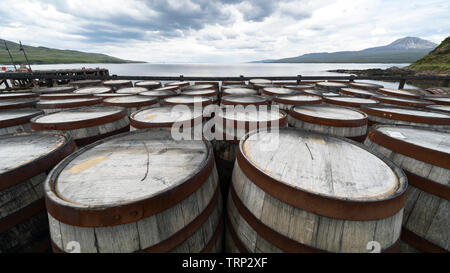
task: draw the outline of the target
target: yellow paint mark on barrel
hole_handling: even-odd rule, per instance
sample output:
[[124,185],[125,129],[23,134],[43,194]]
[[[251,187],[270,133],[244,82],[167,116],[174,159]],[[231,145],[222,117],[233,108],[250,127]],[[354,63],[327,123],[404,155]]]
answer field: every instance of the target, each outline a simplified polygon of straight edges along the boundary
[[156,117],[158,116],[155,114],[150,114],[152,115],[148,115],[143,119],[147,120],[151,120],[155,118]]
[[76,165],[69,169],[69,172],[73,174],[78,174],[100,163],[108,159],[108,157],[106,156],[98,156],[85,161]]
[[314,143],[319,144],[325,145],[327,143],[322,139],[317,138],[309,137],[309,140]]

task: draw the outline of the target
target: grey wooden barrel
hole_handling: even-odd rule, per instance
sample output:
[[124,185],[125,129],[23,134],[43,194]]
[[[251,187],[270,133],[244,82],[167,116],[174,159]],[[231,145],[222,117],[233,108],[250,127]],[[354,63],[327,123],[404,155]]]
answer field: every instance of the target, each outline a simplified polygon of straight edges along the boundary
[[356,82],[349,82],[348,84],[350,88],[353,88],[367,90],[376,91],[380,88],[384,88],[384,86],[377,84],[370,83]]
[[181,90],[179,86],[166,86],[164,87],[159,88],[153,90],[155,91],[175,91],[178,95],[181,91]]
[[322,102],[322,98],[312,95],[299,94],[297,95],[278,95],[272,98],[272,105],[278,105],[279,108],[288,112],[292,107],[293,106],[297,105],[314,104],[321,104]]
[[93,96],[92,94],[74,93],[59,93],[55,94],[45,94],[39,95],[39,99],[42,100],[58,100],[71,99],[88,98],[92,98]]
[[186,90],[196,90],[194,91],[203,90],[215,90],[217,91],[216,85],[211,84],[199,83],[197,82],[185,89]]
[[50,250],[49,231],[44,199],[44,182],[47,172],[75,149],[75,145],[70,135],[55,132],[10,134],[0,136],[0,249],[0,253],[37,252],[44,252]]
[[136,95],[143,92],[148,91],[146,88],[142,87],[128,87],[126,88],[122,88],[115,91],[115,93],[122,94],[129,94]]
[[324,96],[323,99],[326,103],[334,105],[343,106],[352,108],[357,109],[359,109],[361,105],[374,105],[378,104],[378,101],[374,99],[361,98],[348,96],[340,96],[334,97]]
[[418,94],[408,90],[399,89],[383,88],[379,88],[377,92],[385,95],[403,97],[420,99],[422,96]]
[[212,99],[207,97],[193,96],[185,96],[181,95],[179,96],[166,98],[163,100],[163,104],[166,105],[178,105],[195,106],[197,105],[202,106],[206,106],[214,103]]
[[395,252],[398,248],[407,184],[407,180],[402,170],[382,155],[370,151],[363,145],[349,140],[287,127],[276,132],[252,131],[241,140],[237,153],[227,205],[226,248],[227,252],[321,252],[368,253],[373,249],[368,247],[374,242],[378,243],[382,252]]
[[102,84],[102,81],[100,80],[79,80],[75,81],[69,82],[69,84],[77,89],[94,86],[98,86]]
[[103,100],[103,104],[106,106],[117,106],[125,108],[127,110],[127,114],[130,115],[134,112],[141,109],[146,108],[148,108],[159,107],[160,105],[158,98],[154,97],[134,96],[123,96],[125,97],[109,98]]
[[120,107],[106,106],[101,107],[91,106],[72,109],[39,116],[32,118],[30,122],[31,129],[35,131],[52,130],[64,131],[70,133],[76,143],[79,147],[89,144],[103,138],[124,132],[129,132],[129,119],[126,110]]
[[98,94],[94,94],[93,97],[97,97],[103,99],[103,100],[109,98],[113,98],[129,96],[133,96],[133,94],[125,94],[109,93],[100,93]]
[[322,92],[316,89],[305,89],[301,91],[302,93],[310,95],[315,95],[321,97],[323,97]]
[[299,105],[293,107],[289,113],[289,125],[296,128],[313,131],[335,136],[345,137],[360,142],[364,141],[367,134],[368,126],[368,116],[363,112],[350,108],[340,106],[324,105]]
[[220,252],[223,223],[221,196],[212,148],[209,142],[200,140],[188,141],[175,141],[171,139],[170,131],[162,129],[149,129],[136,131],[111,137],[79,150],[58,164],[49,175],[45,183],[45,194],[52,244],[55,252],[64,252],[71,241],[79,242],[82,253],[178,252],[186,253],[203,252]]
[[114,90],[110,87],[107,87],[102,86],[98,87],[87,87],[78,89],[74,91],[74,93],[79,94],[89,94],[93,95],[102,94],[112,93],[113,91]]
[[161,105],[163,104],[163,100],[166,98],[177,96],[178,96],[178,93],[176,91],[170,90],[150,90],[145,92],[139,93],[139,96],[150,97],[157,97]]
[[213,101],[214,104],[217,104],[219,97],[218,91],[214,89],[203,89],[197,90],[187,89],[183,91],[182,91],[180,95],[183,96],[197,96],[209,98]]
[[341,88],[339,92],[342,95],[357,97],[364,98],[370,98],[373,96],[377,95],[378,94],[374,91],[360,89],[352,88]]
[[255,95],[249,95],[245,96],[237,95],[225,95],[227,96],[222,96],[221,101],[221,106],[232,105],[240,105],[244,106],[253,105],[268,105],[270,101],[266,98],[261,96]]
[[425,96],[424,99],[428,101],[430,101],[436,104],[441,105],[450,105],[450,96],[445,97],[433,96]]
[[425,110],[398,106],[383,106],[362,106],[360,110],[368,114],[369,120],[369,125],[373,125],[378,123],[382,124],[399,125],[409,125],[423,127],[445,130],[450,132],[450,115],[446,114],[442,112]]
[[189,87],[190,87],[190,82],[186,81],[178,81],[176,82],[170,82],[165,84],[165,87],[177,87],[181,90],[183,90]]
[[337,92],[342,88],[344,88],[348,87],[348,85],[344,83],[338,82],[333,82],[327,81],[329,82],[318,82],[315,87],[318,89],[320,89]]
[[439,111],[444,112],[448,114],[450,114],[450,105],[432,105],[424,107],[428,110]]
[[104,86],[109,87],[113,90],[117,90],[123,88],[132,87],[133,85],[131,81],[129,80],[106,80],[108,81],[104,81],[103,84]]
[[434,103],[429,101],[417,99],[408,98],[404,97],[386,96],[373,96],[372,99],[376,100],[382,103],[392,105],[396,105],[410,107],[423,108],[430,105],[433,105]]
[[270,83],[271,84],[260,84],[254,83],[256,84],[253,84],[252,88],[258,91],[259,94],[263,94],[263,89],[266,88],[281,88],[278,86],[274,85]]
[[297,83],[297,81],[295,80],[273,80],[272,83],[275,86],[281,87],[285,87],[287,85],[296,85]]
[[46,114],[69,109],[74,108],[78,108],[80,107],[100,105],[102,103],[102,99],[100,98],[81,98],[79,99],[71,99],[49,100],[43,100],[39,101],[36,105],[37,108],[43,110]]
[[3,92],[5,93],[0,93],[0,100],[5,100],[18,99],[22,99],[37,98],[38,96],[38,94],[31,92]]
[[230,95],[239,96],[258,95],[258,91],[254,89],[248,88],[240,88],[242,87],[237,88],[233,87],[234,88],[224,88],[222,92],[222,96],[226,96]]
[[449,95],[450,93],[450,87],[430,87],[432,88],[428,88],[424,91],[426,91],[433,94],[440,95]]
[[229,109],[222,108],[222,112],[216,113],[215,120],[215,138],[212,142],[213,144],[222,191],[225,198],[228,192],[234,163],[236,156],[236,151],[239,141],[248,131],[260,128],[277,128],[286,127],[288,122],[286,113],[277,109],[272,109],[266,106],[251,106],[244,108],[245,107]]
[[285,88],[279,87],[266,87],[262,89],[261,94],[263,96],[271,100],[276,96],[281,95],[291,95],[300,94],[300,91],[292,89]]
[[248,82],[248,83],[250,87],[255,89],[257,90],[260,88],[256,87],[255,86],[255,85],[259,85],[264,84],[271,85],[272,83],[272,81],[271,80],[263,79],[250,79]]
[[314,88],[314,85],[306,84],[286,84],[288,85],[283,85],[284,88],[292,89],[300,91],[302,91],[306,89],[310,89]]
[[160,81],[140,81],[135,83],[135,87],[142,87],[147,89],[148,90],[152,90],[158,88],[160,88],[162,86]]
[[39,100],[36,98],[28,98],[26,99],[16,99],[0,100],[0,111],[7,110],[16,109],[31,108],[35,108],[36,104]]
[[220,85],[218,81],[196,81],[195,83],[194,81],[194,86],[201,85],[211,85],[213,86],[215,90],[219,92],[220,91],[219,87]]
[[36,116],[44,114],[43,110],[35,109],[16,109],[12,110],[8,110],[0,111],[0,135],[12,134],[28,132],[31,132],[31,129],[29,123],[31,119]]
[[449,253],[450,247],[450,239],[449,235],[450,219],[449,215],[450,207],[450,134],[445,132],[425,128],[408,126],[377,125],[371,128],[365,143],[370,149],[380,152],[391,159],[403,169],[408,179],[407,201],[404,211],[401,252],[444,252]]
[[36,88],[31,91],[38,94],[45,94],[64,93],[70,93],[74,91],[76,89],[72,86],[54,86],[56,87],[52,87]]

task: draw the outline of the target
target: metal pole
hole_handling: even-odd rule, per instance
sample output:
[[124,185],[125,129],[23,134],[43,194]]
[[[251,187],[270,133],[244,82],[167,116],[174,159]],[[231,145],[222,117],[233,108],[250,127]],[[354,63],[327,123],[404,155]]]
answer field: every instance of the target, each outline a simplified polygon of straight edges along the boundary
[[30,65],[25,51],[22,45],[21,41],[19,41],[20,45],[20,49],[18,50],[23,51],[27,64],[30,70],[31,73],[32,71],[31,67]]
[[15,71],[17,71],[17,69],[12,56],[7,45],[6,41],[4,40],[5,47],[8,52],[9,56],[14,67]]

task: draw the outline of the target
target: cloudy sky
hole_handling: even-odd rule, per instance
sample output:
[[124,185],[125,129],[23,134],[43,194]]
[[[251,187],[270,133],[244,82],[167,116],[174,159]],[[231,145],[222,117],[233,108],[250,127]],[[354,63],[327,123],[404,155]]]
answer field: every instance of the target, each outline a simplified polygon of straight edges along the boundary
[[357,50],[386,44],[406,36],[416,36],[438,43],[450,34],[450,0],[339,0],[335,1],[319,0],[220,0],[80,0],[0,0],[0,39],[16,41],[21,40],[24,44],[103,53],[126,59],[137,60],[159,63],[211,62],[230,63],[272,58],[290,57],[312,52],[328,52],[344,50]]

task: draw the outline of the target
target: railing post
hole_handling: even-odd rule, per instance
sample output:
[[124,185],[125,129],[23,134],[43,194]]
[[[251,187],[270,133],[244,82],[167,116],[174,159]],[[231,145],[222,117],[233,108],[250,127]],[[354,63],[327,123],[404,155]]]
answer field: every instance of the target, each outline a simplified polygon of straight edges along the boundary
[[399,85],[398,89],[403,89],[405,85],[406,81],[405,79],[401,79],[399,83]]
[[244,83],[245,85],[245,82],[244,77],[245,76],[241,75],[240,76],[241,79]]
[[180,77],[180,81],[183,81],[184,77],[183,75],[178,76]]
[[301,78],[302,76],[301,75],[297,75],[297,84],[298,86],[301,82]]
[[350,75],[349,82],[354,82],[355,76],[356,75]]

